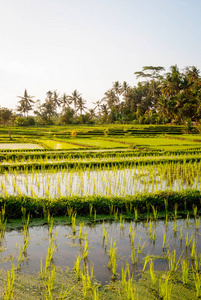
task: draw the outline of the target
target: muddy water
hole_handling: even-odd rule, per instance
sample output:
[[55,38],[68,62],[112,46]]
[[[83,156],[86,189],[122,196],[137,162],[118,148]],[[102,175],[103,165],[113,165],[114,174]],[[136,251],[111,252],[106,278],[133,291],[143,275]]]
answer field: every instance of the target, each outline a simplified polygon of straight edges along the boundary
[[[131,253],[132,246],[131,243],[131,236],[129,236],[130,223],[125,222],[124,226],[118,222],[105,222],[105,229],[107,232],[107,246],[105,246],[103,239],[103,227],[102,223],[88,225],[84,225],[83,230],[83,236],[88,233],[89,254],[86,261],[90,267],[93,264],[95,277],[104,284],[111,279],[111,272],[107,267],[109,260],[108,251],[110,248],[111,237],[116,244],[117,261],[117,273],[121,274],[121,267],[128,262],[132,271],[136,274],[142,270],[144,261],[143,258],[147,255],[161,256],[155,259],[154,266],[156,270],[168,270],[168,262],[165,257],[168,251],[176,250],[176,254],[177,260],[183,250],[182,258],[190,258],[191,246],[186,247],[186,237],[188,232],[188,240],[192,236],[195,241],[197,256],[201,251],[201,235],[200,237],[201,225],[197,231],[195,228],[194,219],[191,219],[188,225],[186,220],[177,220],[177,232],[173,232],[174,226],[174,222],[169,220],[167,224],[162,220],[151,223],[156,236],[155,243],[150,237],[150,223],[142,222],[132,223],[132,232],[135,233],[134,246],[137,256],[137,249],[140,241],[141,247],[146,240],[146,246],[142,254],[140,253],[136,264],[132,264]],[[82,253],[84,239],[80,242],[78,237],[79,233],[79,226],[76,226],[76,235],[73,236],[71,226],[67,225],[63,226],[55,226],[53,229],[53,235],[58,232],[56,240],[56,250],[54,254],[54,265],[63,267],[67,266],[72,269],[77,256]],[[22,272],[34,273],[40,271],[40,263],[41,257],[44,265],[49,243],[48,236],[48,229],[46,225],[40,227],[29,227],[30,243],[27,250],[27,260],[22,263]],[[11,258],[13,258],[16,266],[16,258],[19,253],[19,246],[23,244],[23,230],[14,230],[5,233],[5,239],[1,241],[1,246],[4,251],[0,252],[0,257],[1,261],[0,266],[6,269],[11,269]],[[166,234],[166,238],[168,247],[163,250],[162,248],[164,231]],[[180,228],[183,227],[183,240],[180,239]],[[81,264],[83,267],[83,260]]]

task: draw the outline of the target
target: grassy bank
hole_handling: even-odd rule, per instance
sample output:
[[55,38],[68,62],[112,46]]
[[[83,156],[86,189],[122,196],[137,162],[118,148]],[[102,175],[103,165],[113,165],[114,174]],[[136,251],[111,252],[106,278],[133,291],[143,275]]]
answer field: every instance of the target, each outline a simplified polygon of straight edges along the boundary
[[52,199],[48,198],[37,198],[25,196],[13,196],[9,195],[5,197],[1,196],[0,199],[0,206],[2,207],[5,205],[6,214],[8,218],[21,218],[22,214],[22,207],[26,208],[26,212],[30,212],[31,217],[43,217],[48,210],[52,216],[63,216],[68,214],[68,209],[72,209],[72,211],[76,211],[78,215],[89,215],[91,210],[97,214],[111,215],[116,211],[130,215],[134,214],[137,208],[138,213],[145,213],[151,211],[153,205],[158,211],[166,211],[170,212],[174,210],[176,203],[178,206],[178,210],[183,211],[192,210],[193,206],[197,206],[199,211],[201,208],[201,192],[197,190],[186,190],[184,191],[176,192],[170,191],[140,194],[132,196],[121,197],[107,196],[91,196],[81,197],[77,196],[64,198],[66,197]]

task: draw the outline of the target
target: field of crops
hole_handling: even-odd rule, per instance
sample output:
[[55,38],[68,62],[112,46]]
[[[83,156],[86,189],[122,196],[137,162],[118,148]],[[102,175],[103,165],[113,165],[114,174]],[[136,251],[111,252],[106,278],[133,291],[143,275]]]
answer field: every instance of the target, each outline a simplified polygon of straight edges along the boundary
[[201,194],[200,190],[201,178],[201,137],[197,134],[182,134],[183,128],[176,126],[147,126],[115,125],[117,126],[81,127],[74,128],[62,127],[49,127],[42,129],[34,128],[12,129],[12,138],[9,140],[6,129],[0,129],[0,194],[0,256],[1,262],[0,297],[7,299],[62,299],[193,299],[201,297],[201,253],[200,228]]

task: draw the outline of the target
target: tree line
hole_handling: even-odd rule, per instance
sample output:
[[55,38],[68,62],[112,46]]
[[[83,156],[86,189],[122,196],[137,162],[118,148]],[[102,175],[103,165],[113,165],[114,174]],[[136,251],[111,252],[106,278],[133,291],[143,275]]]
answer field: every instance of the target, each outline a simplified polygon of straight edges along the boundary
[[[102,99],[93,102],[94,108],[87,109],[86,101],[76,89],[69,96],[67,93],[59,94],[56,90],[46,92],[46,98],[42,104],[40,100],[34,101],[34,97],[29,95],[26,89],[23,96],[17,96],[20,98],[15,111],[4,107],[0,109],[0,121],[2,125],[12,124],[19,125],[50,124],[65,124],[120,123],[149,124],[165,124],[169,123],[176,124],[183,124],[190,120],[197,123],[201,117],[201,78],[199,69],[194,66],[189,66],[180,70],[176,64],[170,67],[169,72],[165,72],[165,68],[158,66],[144,66],[141,70],[134,73],[139,80],[137,86],[130,86],[125,80],[122,84],[118,81],[113,82],[111,88],[105,92]],[[32,110],[32,116],[28,115]]]

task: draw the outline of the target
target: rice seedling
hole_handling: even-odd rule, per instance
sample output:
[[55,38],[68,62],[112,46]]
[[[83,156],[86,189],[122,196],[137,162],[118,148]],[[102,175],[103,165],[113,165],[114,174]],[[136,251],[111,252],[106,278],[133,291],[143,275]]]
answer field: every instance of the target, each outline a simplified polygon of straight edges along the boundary
[[149,261],[150,272],[150,276],[153,287],[155,286],[157,281],[157,277],[154,271],[154,262],[151,258]]
[[83,248],[83,249],[82,257],[85,261],[87,257],[90,252],[89,249],[88,238],[88,234],[84,234],[84,243],[82,244]]
[[52,266],[52,268],[47,270],[46,274],[45,275],[47,276],[43,276],[42,280],[45,288],[46,293],[45,294],[45,298],[48,300],[52,300],[54,299],[53,296],[52,292],[54,287],[55,277],[55,266]]
[[181,258],[183,254],[183,250],[178,260],[177,261],[176,263],[176,250],[175,250],[170,253],[168,249],[167,257],[168,261],[169,269],[170,272],[176,272],[178,270],[180,263]]
[[194,284],[195,284],[196,292],[196,296],[198,299],[201,295],[201,274],[198,272],[193,272]]
[[178,204],[176,202],[174,208],[175,220],[177,217]]
[[189,215],[189,211],[187,213],[186,222],[186,226],[188,229],[190,221]]
[[173,230],[175,234],[177,231],[177,219],[178,218],[174,217],[174,227]]
[[9,270],[7,274],[7,279],[8,280],[4,281],[4,299],[7,300],[12,300],[13,298],[13,289],[15,278],[15,268],[14,264],[12,264],[12,268],[10,272]]
[[7,221],[5,215],[5,205],[4,203],[4,207],[1,208],[0,215],[0,243],[2,239],[3,238],[4,238],[6,226]]
[[110,250],[108,251],[109,253],[109,259],[108,268],[111,269],[113,276],[114,279],[116,277],[117,263],[117,257],[116,250],[117,250],[116,246],[116,242],[113,243],[112,239],[111,237]]
[[76,233],[76,213],[73,213],[71,216],[71,220],[72,232],[74,236]]
[[165,300],[169,300],[171,299],[172,283],[170,281],[170,274],[166,275],[164,279],[161,277],[159,277],[159,298]]
[[136,222],[138,219],[138,211],[137,207],[134,207],[135,219]]
[[82,258],[82,256],[78,255],[76,261],[74,263],[74,269],[73,267],[77,280],[80,280],[81,276],[81,272],[80,265]]
[[182,280],[184,285],[186,285],[188,282],[189,264],[188,261],[184,259],[181,261],[182,271]]
[[83,237],[83,230],[84,222],[80,222],[80,226],[79,235],[79,240],[81,243],[81,241]]
[[154,218],[155,222],[156,221],[158,217],[157,208],[156,208],[152,205],[151,204]]
[[125,229],[125,220],[122,215],[121,213],[120,216],[120,229],[123,230]]
[[87,295],[87,293],[91,288],[92,290],[93,271],[93,267],[91,267],[91,276],[89,273],[88,266],[87,264],[84,268],[84,272],[81,272],[81,276],[83,288],[82,290],[83,292],[83,298],[85,299]]
[[[134,288],[133,283],[133,277],[130,272],[128,264],[126,264],[125,269],[125,271],[123,265],[122,267],[122,282],[121,280],[123,290],[121,294],[120,290],[119,293],[121,299],[134,300],[138,300],[138,293],[136,289]],[[128,280],[127,278],[128,276]]]
[[129,237],[130,237],[132,230],[132,221],[130,221],[129,233]]
[[193,233],[192,233],[189,241],[189,236],[188,231],[185,238],[186,242],[186,248],[190,246],[193,240]]

